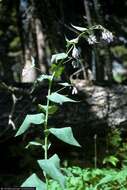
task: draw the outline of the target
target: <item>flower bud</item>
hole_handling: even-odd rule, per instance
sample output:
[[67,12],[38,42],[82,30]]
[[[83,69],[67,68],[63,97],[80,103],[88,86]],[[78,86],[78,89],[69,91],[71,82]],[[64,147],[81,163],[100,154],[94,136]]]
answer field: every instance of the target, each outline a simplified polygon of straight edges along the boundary
[[90,45],[97,43],[97,40],[95,35],[91,34],[91,36],[90,34],[87,40]]
[[77,60],[73,60],[72,63],[73,68],[78,68],[80,64],[81,63]]
[[80,56],[80,49],[75,47],[75,45],[72,51],[72,56],[74,59],[78,59]]
[[75,87],[73,87],[72,91],[72,95],[79,93],[78,92],[77,88]]

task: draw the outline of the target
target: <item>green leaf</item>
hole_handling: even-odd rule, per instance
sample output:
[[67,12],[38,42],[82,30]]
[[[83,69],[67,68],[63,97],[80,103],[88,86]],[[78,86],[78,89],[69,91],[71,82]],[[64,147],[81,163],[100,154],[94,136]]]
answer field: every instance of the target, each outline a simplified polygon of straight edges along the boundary
[[28,148],[33,145],[34,146],[42,146],[42,144],[38,142],[32,141],[30,142],[29,142],[27,146],[24,148]]
[[83,27],[75,26],[71,24],[72,27],[81,32],[83,32],[89,29]]
[[52,55],[51,62],[52,63],[56,63],[60,60],[66,59],[68,56],[66,53],[60,53]]
[[119,172],[117,172],[115,179],[115,181],[116,179],[119,184],[121,183],[122,185],[125,181],[126,184],[127,178],[127,167],[126,167],[122,168],[123,169]]
[[52,79],[52,75],[45,75],[44,74],[40,75],[37,79],[37,81],[42,82],[43,80],[47,80],[51,81]]
[[[48,106],[48,112],[51,116],[53,114],[58,110],[58,106],[54,105],[52,106]],[[42,105],[40,104],[38,105],[41,112],[42,110],[45,114],[46,113],[47,107],[46,105]]]
[[55,128],[51,128],[49,129],[50,133],[51,133],[59,139],[63,141],[64,142],[68,143],[68,144],[80,147],[80,145],[74,137],[73,134],[71,127],[67,127],[63,128],[59,128],[61,129]]
[[59,182],[59,183],[63,189],[64,190],[65,188],[65,176],[61,173],[60,168],[60,160],[58,156],[59,155],[54,154],[56,155],[54,155],[50,158],[46,160],[47,159],[39,160],[38,159],[38,163],[42,170],[44,170],[46,173],[48,175],[53,179]]
[[44,182],[38,178],[38,177],[34,172],[30,177],[26,179],[26,181],[20,186],[23,187],[36,187],[36,190],[46,190],[46,186]]
[[121,76],[123,75],[118,74],[114,74],[113,77],[113,79],[118,83],[122,83],[125,79],[126,81],[126,77]]
[[111,155],[111,156],[106,157],[103,161],[103,164],[109,163],[113,165],[113,166],[117,166],[116,165],[119,161],[116,157]]
[[115,179],[115,175],[111,174],[108,175],[102,178],[96,186],[97,187],[103,184],[110,183],[108,182],[113,182]]
[[72,86],[72,85],[66,82],[64,83],[58,83],[61,85],[67,87]]
[[30,124],[40,124],[44,123],[44,114],[42,113],[38,114],[31,114],[26,116],[22,124],[18,130],[15,136],[15,137],[20,135],[24,133],[30,126]]
[[51,71],[54,72],[55,72],[55,73],[54,77],[59,78],[63,72],[64,70],[64,66],[60,64],[52,64],[51,67]]
[[57,103],[62,104],[66,102],[76,102],[76,101],[67,97],[56,92],[52,93],[51,95],[47,96],[48,99],[53,102]]

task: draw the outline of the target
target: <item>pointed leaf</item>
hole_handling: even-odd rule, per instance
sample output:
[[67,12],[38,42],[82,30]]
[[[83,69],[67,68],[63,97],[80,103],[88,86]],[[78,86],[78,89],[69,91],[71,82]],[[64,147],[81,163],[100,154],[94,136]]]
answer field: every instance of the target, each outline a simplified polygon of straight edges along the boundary
[[28,148],[33,145],[34,146],[42,146],[42,144],[38,142],[32,141],[30,142],[29,142],[27,146],[24,148]]
[[30,124],[40,124],[44,123],[44,114],[42,113],[38,114],[31,114],[26,116],[22,124],[18,130],[15,136],[15,137],[20,135],[24,133],[30,126]]
[[65,59],[69,56],[65,53],[60,53],[52,55],[51,62],[52,63],[56,63],[60,60]]
[[77,26],[71,24],[72,26],[72,27],[81,32],[83,32],[89,29],[86,28]]
[[[48,106],[48,112],[50,115],[54,114],[58,109],[59,108],[55,105],[51,106]],[[39,104],[39,106],[40,110],[44,112],[45,113],[46,113],[47,107],[46,105],[43,105]]]
[[46,186],[44,182],[38,178],[38,177],[34,172],[30,177],[26,179],[26,181],[20,186],[23,187],[36,187],[36,190],[46,190]]
[[116,156],[111,155],[107,157],[103,160],[103,164],[110,163],[114,166],[116,166],[119,161],[118,158],[114,157]]
[[58,83],[61,85],[67,87],[72,86],[72,85],[66,82],[64,83]]
[[67,97],[56,92],[52,93],[51,95],[47,96],[48,99],[53,102],[61,104],[67,102],[76,102],[76,101]]
[[59,128],[61,129],[55,128],[51,128],[49,129],[50,133],[51,133],[59,139],[63,141],[64,142],[68,143],[68,144],[80,147],[80,145],[74,137],[73,134],[71,127],[67,127],[63,128]]
[[112,181],[112,183],[115,179],[115,175],[111,174],[110,174],[108,175],[107,175],[101,179],[97,185],[95,186],[98,187],[100,185],[108,183]]
[[40,81],[47,80],[51,81],[52,79],[52,75],[45,75],[44,74],[40,75],[37,79],[37,81],[42,82]]
[[53,179],[59,182],[59,183],[64,190],[65,188],[65,176],[61,173],[60,168],[60,160],[59,158],[56,154],[54,155],[49,159],[45,160],[46,159],[40,160],[38,160],[38,163],[42,170],[44,170],[46,173],[48,175]]
[[63,72],[64,70],[64,66],[60,64],[52,64],[51,67],[51,71],[54,72],[55,72],[55,73],[54,77],[59,78]]

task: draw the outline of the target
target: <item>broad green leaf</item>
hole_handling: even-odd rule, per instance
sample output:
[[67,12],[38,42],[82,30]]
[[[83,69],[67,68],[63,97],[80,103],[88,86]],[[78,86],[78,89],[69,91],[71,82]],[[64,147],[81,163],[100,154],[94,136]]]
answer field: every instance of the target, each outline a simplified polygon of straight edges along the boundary
[[64,83],[58,83],[61,85],[67,87],[72,86],[72,85],[66,82]]
[[119,74],[115,74],[114,76],[113,74],[113,79],[118,83],[122,83],[125,79],[126,81],[126,77],[123,77],[123,76]]
[[48,99],[53,102],[57,103],[62,104],[66,102],[76,102],[76,101],[67,97],[56,92],[52,93],[51,95],[47,96]]
[[24,133],[30,126],[30,124],[40,124],[44,123],[44,114],[42,113],[38,114],[31,114],[26,116],[22,124],[18,130],[15,136],[15,137],[20,135]]
[[46,186],[44,182],[38,178],[38,177],[34,172],[30,177],[26,179],[26,181],[20,186],[23,187],[36,187],[36,190],[46,190]]
[[112,155],[107,157],[103,160],[103,164],[110,163],[114,166],[116,166],[116,165],[119,161],[117,157],[116,159],[116,157]]
[[27,146],[24,148],[29,148],[31,146],[42,146],[42,144],[38,142],[32,141],[30,142],[29,142]]
[[60,168],[60,160],[58,156],[59,155],[54,154],[56,155],[54,155],[50,158],[46,160],[45,159],[41,160],[38,160],[38,163],[42,170],[44,170],[46,173],[48,175],[53,179],[59,182],[59,183],[63,189],[64,190],[65,188],[65,176],[61,173]]
[[[58,109],[59,108],[55,105],[51,106],[48,106],[48,112],[50,115],[54,114]],[[43,105],[39,104],[38,107],[39,105],[39,109],[45,113],[46,113],[47,107],[46,105]]]
[[45,75],[44,74],[40,75],[37,79],[37,81],[42,82],[40,81],[47,80],[51,81],[52,79],[52,75]]
[[112,183],[115,179],[115,175],[111,174],[110,174],[106,176],[99,181],[99,183],[95,186],[98,187],[100,185],[108,183],[112,181]]
[[55,128],[51,128],[49,129],[50,133],[51,133],[59,139],[63,141],[64,142],[68,143],[68,144],[80,147],[80,145],[74,137],[73,134],[71,127],[67,127],[63,128],[59,128],[61,129]]
[[55,72],[55,73],[54,77],[59,78],[63,72],[64,70],[64,66],[60,64],[52,64],[51,67],[51,71],[54,72]]
[[86,28],[77,26],[72,25],[72,27],[81,32],[83,32],[89,29]]
[[52,55],[51,62],[52,63],[56,63],[60,60],[66,59],[68,56],[66,53],[60,53]]
[[123,169],[119,172],[117,172],[115,179],[116,180],[117,180],[119,184],[121,183],[122,184],[127,181],[127,167],[123,167],[125,168],[121,168]]

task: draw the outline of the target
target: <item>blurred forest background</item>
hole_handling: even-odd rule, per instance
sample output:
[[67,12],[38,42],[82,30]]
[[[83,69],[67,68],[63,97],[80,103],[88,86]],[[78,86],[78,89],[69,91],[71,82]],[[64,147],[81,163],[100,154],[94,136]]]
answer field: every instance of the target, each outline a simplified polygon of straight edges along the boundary
[[[77,1],[73,1],[69,0],[68,2],[54,0],[56,1],[31,1],[24,0],[22,1],[0,1],[0,53],[1,57],[0,62],[0,79],[8,83],[15,82],[33,82],[38,74],[36,70],[30,70],[29,74],[23,76],[22,72],[23,68],[29,69],[29,65],[31,64],[31,55],[35,59],[36,67],[41,69],[44,73],[49,72],[50,60],[51,55],[57,52],[61,52],[65,50],[65,36],[70,39],[74,38],[76,35],[76,31],[72,29],[71,24],[79,26],[83,26],[88,27],[96,24],[100,24],[108,29],[114,33],[115,39],[113,44],[108,49],[106,45],[100,45],[101,47],[97,48],[97,54],[95,59],[99,59],[97,64],[103,65],[106,64],[107,70],[110,69],[110,63],[113,58],[113,56],[126,61],[126,18],[126,1],[119,2],[117,1],[107,1],[105,2],[100,0],[82,1],[84,0]],[[84,44],[81,44],[84,58],[89,61],[89,65],[92,59],[91,48],[88,44],[84,42]],[[97,72],[97,80],[102,80],[105,76],[99,76],[103,74],[103,70]],[[103,64],[98,63],[103,61]],[[101,66],[97,69],[102,69]]]
[[[127,0],[116,0],[67,0],[69,1],[61,0],[0,0],[0,115],[0,148],[1,152],[0,171],[0,184],[6,185],[7,184],[14,186],[14,181],[18,186],[21,180],[32,171],[39,170],[35,160],[40,154],[40,150],[24,150],[27,141],[36,135],[31,132],[26,136],[14,139],[15,127],[19,127],[26,113],[30,112],[32,113],[37,110],[37,103],[43,100],[47,92],[45,85],[42,90],[39,88],[30,95],[31,85],[39,75],[41,70],[42,73],[50,73],[50,63],[51,55],[60,52],[64,52],[66,48],[66,43],[65,38],[72,39],[77,36],[77,32],[72,26],[72,24],[76,26],[89,27],[100,24],[114,34],[114,40],[111,44],[103,43],[93,46],[86,41],[80,42],[81,54],[84,69],[90,69],[93,73],[93,79],[96,84],[105,87],[114,85],[115,82],[122,83],[126,86],[127,75],[121,76],[114,81],[112,69],[114,61],[124,66],[126,71],[127,61]],[[68,148],[67,146],[54,141],[55,145],[50,152],[59,152],[64,164],[87,166],[93,167],[96,163],[94,163],[94,156],[96,143],[100,137],[101,141],[98,144],[98,153],[100,157],[98,161],[99,166],[102,166],[102,161],[107,152],[107,138],[115,137],[116,143],[113,150],[115,155],[118,148],[122,142],[121,133],[115,128],[113,134],[108,135],[109,128],[107,123],[103,122],[103,117],[99,123],[94,121],[94,126],[89,121],[85,130],[83,126],[85,119],[89,117],[86,107],[89,105],[84,102],[85,94],[76,95],[77,99],[81,98],[81,103],[71,108],[70,106],[60,107],[59,120],[55,116],[54,122],[57,126],[61,125],[61,121],[65,121],[66,125],[72,125],[76,130],[75,135],[80,137],[80,141],[83,146],[83,150],[78,150],[72,147]],[[65,72],[60,80],[69,80],[78,69],[69,64],[65,66]],[[125,161],[125,153],[127,147],[124,147],[124,150],[121,154],[121,149],[117,154],[119,158]],[[82,81],[86,80],[83,72],[79,77]],[[35,62],[36,69],[31,67],[33,59]],[[118,94],[122,94],[127,90],[125,86],[123,90]],[[126,121],[122,126],[126,127]],[[75,114],[73,110],[77,110]],[[72,122],[70,118],[74,118]],[[87,117],[84,119],[84,114]],[[119,105],[122,104],[120,100]],[[120,114],[125,114],[125,110],[124,112]],[[90,126],[94,127],[91,129]],[[33,106],[31,104],[32,100]]]

